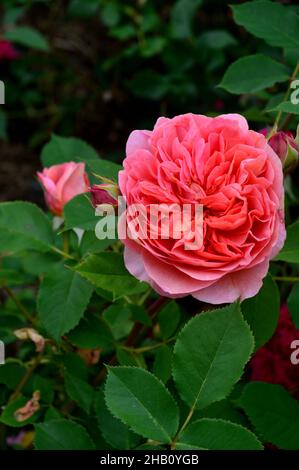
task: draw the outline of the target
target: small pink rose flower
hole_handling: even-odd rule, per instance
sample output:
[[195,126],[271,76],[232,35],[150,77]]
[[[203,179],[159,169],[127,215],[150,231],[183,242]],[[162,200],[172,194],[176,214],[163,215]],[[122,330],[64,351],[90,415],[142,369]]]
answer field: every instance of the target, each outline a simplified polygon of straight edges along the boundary
[[66,203],[77,195],[88,191],[89,187],[89,182],[88,177],[85,171],[85,164],[83,163],[68,162],[61,164],[55,165],[48,168],[44,168],[42,172],[37,172],[38,178],[44,189],[45,199],[50,210],[54,215],[61,216],[63,208]]
[[0,41],[0,61],[13,61],[19,58],[19,52],[18,52],[10,41],[3,39],[1,40]]
[[214,304],[228,303],[254,296],[262,286],[262,280],[268,272],[270,259],[276,255],[283,245],[285,237],[283,202],[284,198],[282,166],[279,158],[261,134],[250,130],[244,117],[236,114],[227,114],[212,118],[201,115],[188,114],[169,119],[160,117],[152,131],[133,131],[128,139],[123,169],[119,174],[119,186],[128,206],[139,203],[147,208],[152,204],[203,204],[203,243],[198,249],[189,251],[185,249],[184,233],[181,240],[144,237],[134,240],[127,236],[123,241],[125,245],[125,264],[130,273],[142,281],[150,283],[154,289],[162,295],[170,297],[181,297],[189,294],[202,301]]

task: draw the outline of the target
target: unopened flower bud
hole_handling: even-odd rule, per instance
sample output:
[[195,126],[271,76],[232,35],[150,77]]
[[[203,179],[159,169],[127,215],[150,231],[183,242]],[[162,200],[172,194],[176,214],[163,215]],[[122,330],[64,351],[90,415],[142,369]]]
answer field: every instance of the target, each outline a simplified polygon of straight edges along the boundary
[[279,131],[269,138],[268,143],[274,151],[279,157],[283,165],[284,171],[288,171],[294,168],[298,161],[298,157],[299,151],[297,142],[297,138],[295,139],[293,135],[290,131]]
[[105,183],[103,184],[95,185],[91,186],[90,191],[91,195],[92,203],[95,208],[99,205],[102,204],[107,204],[115,206],[117,205],[117,198],[118,194],[119,194],[117,185],[113,183],[109,184],[110,183]]

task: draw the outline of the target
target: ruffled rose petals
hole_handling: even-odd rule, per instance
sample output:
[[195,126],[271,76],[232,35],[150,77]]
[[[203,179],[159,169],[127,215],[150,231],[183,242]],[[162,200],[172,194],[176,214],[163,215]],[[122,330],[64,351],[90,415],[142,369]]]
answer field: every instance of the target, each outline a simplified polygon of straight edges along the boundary
[[[257,294],[269,269],[269,262],[281,249],[285,239],[283,175],[281,160],[268,143],[264,135],[249,129],[245,118],[237,114],[227,114],[212,118],[201,115],[187,114],[168,119],[160,117],[152,131],[133,131],[128,139],[123,169],[119,174],[119,189],[129,208],[141,203],[145,209],[143,216],[146,220],[153,204],[158,206],[181,207],[188,204],[193,209],[199,205],[203,206],[202,240],[197,249],[190,250],[185,246],[198,236],[198,229],[192,218],[187,234],[183,229],[179,237],[171,235],[167,238],[161,235],[162,216],[158,217],[154,225],[150,222],[140,236],[130,237],[130,222],[126,216],[128,237],[121,237],[125,247],[125,263],[129,272],[140,280],[147,282],[161,295],[171,297],[182,297],[190,294],[197,299],[212,304],[218,304],[243,300]],[[169,218],[173,233],[180,233],[174,220],[174,215],[170,213]],[[153,230],[157,237],[148,236],[147,230]]]

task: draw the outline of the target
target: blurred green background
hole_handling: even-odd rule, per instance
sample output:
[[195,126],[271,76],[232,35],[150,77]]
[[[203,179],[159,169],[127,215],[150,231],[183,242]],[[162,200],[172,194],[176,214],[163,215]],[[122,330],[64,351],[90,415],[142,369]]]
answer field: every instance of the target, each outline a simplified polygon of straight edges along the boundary
[[[249,118],[254,128],[264,127],[267,117],[262,111],[266,92],[253,95],[231,95],[217,86],[229,64],[242,56],[258,52],[267,53],[268,45],[256,39],[234,23],[228,2],[220,0],[44,0],[1,0],[0,77],[6,85],[6,104],[0,106],[0,200],[25,199],[42,203],[42,193],[35,179],[35,171],[40,168],[39,157],[40,149],[53,133],[65,136],[78,136],[94,146],[103,158],[119,161],[123,158],[126,139],[134,128],[151,128],[160,115],[172,116],[181,113],[192,112],[212,115],[228,112],[241,112]],[[242,3],[231,0],[230,4]]]

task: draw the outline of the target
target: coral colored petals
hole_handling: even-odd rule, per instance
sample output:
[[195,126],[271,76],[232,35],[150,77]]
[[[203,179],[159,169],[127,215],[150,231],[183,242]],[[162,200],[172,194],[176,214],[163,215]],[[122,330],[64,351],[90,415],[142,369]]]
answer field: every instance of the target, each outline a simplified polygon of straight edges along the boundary
[[271,258],[281,249],[285,238],[283,215],[283,178],[281,162],[262,134],[249,130],[245,118],[236,114],[221,115],[215,118],[191,114],[169,118],[160,118],[152,131],[134,131],[129,137],[124,168],[119,174],[119,184],[122,195],[126,197],[128,206],[141,203],[145,207],[143,215],[146,219],[153,204],[165,204],[172,207],[188,204],[194,209],[198,203],[203,207],[202,233],[204,242],[196,249],[186,249],[186,243],[195,240],[195,228],[194,214],[188,232],[179,231],[174,213],[169,215],[170,226],[177,231],[167,238],[161,236],[161,221],[165,219],[165,214],[160,214],[154,231],[156,238],[150,236],[153,224],[147,223],[143,232],[148,236],[133,240],[123,239],[124,244],[130,249],[130,256],[126,255],[125,262],[132,275],[148,282],[158,291],[170,296],[192,294],[196,297],[210,303],[223,303],[254,296],[259,289]]

